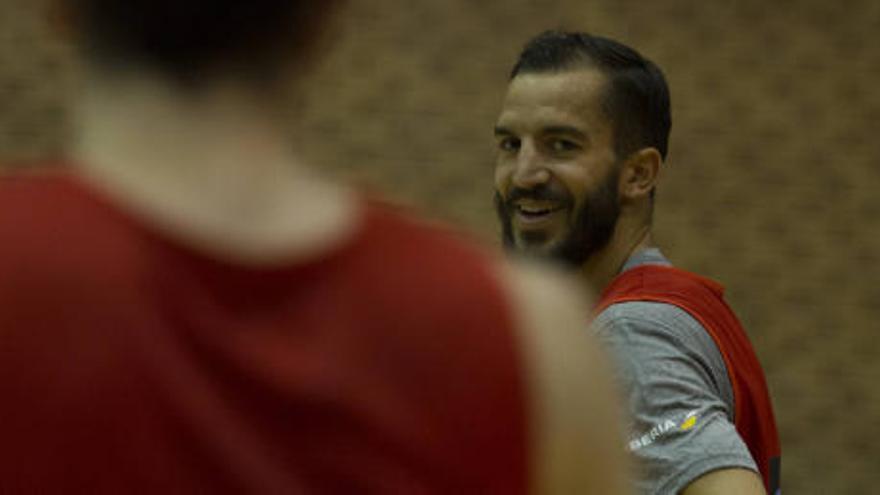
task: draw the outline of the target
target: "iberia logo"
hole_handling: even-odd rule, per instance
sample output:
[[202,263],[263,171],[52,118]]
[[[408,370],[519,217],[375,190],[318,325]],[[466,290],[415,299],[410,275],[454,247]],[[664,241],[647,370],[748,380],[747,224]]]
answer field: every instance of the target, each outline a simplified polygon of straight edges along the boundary
[[688,413],[680,423],[667,419],[656,424],[647,432],[632,439],[629,443],[629,449],[633,451],[649,446],[659,439],[668,435],[675,433],[676,431],[685,432],[693,429],[699,420],[698,411],[695,410]]

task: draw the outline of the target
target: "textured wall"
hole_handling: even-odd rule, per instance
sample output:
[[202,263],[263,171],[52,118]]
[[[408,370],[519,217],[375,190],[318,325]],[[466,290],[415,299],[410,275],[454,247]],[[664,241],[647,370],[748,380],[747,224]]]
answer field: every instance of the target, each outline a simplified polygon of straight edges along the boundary
[[[766,2],[762,0],[583,0],[423,0],[353,0],[341,22],[338,40],[299,111],[306,122],[293,139],[314,162],[492,236],[495,228],[490,199],[493,156],[491,130],[512,61],[526,38],[550,26],[587,29],[629,42],[659,63],[670,80],[674,104],[672,150],[658,198],[657,238],[675,262],[723,281],[766,366],[783,438],[784,485],[788,493],[873,493],[880,479],[876,466],[880,455],[880,350],[874,333],[880,330],[880,197],[880,146],[873,133],[880,123],[880,50],[874,39],[880,27],[880,3],[872,0]],[[0,0],[0,156],[30,156],[63,150],[71,135],[65,103],[77,80],[64,50],[47,41],[31,0]]]

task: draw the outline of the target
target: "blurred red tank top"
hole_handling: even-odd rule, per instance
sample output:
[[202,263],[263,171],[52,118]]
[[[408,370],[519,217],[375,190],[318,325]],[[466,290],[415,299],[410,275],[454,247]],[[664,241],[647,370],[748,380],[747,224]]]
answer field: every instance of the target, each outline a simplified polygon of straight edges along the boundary
[[781,449],[772,406],[763,371],[746,333],[736,317],[723,298],[723,287],[713,281],[676,268],[654,265],[642,265],[622,273],[604,290],[596,309],[597,314],[613,304],[631,301],[644,301],[664,303],[676,306],[687,312],[703,326],[713,339],[724,360],[734,394],[735,409],[734,418],[735,427],[749,449],[759,469],[768,493],[774,495],[779,492]]
[[309,261],[268,269],[238,267],[179,245],[120,210],[72,176],[0,179],[0,492],[175,493],[439,493],[524,494],[529,483],[524,383],[510,314],[488,256],[447,232],[423,225],[378,204],[366,203],[359,231],[346,244]]

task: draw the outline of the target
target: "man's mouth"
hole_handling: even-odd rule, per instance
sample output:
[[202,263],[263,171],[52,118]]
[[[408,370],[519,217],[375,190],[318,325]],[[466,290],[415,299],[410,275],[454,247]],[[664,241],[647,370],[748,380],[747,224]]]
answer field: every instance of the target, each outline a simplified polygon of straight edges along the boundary
[[554,217],[556,213],[564,210],[566,205],[554,202],[538,201],[520,201],[513,205],[516,219],[521,226],[539,227],[548,222]]

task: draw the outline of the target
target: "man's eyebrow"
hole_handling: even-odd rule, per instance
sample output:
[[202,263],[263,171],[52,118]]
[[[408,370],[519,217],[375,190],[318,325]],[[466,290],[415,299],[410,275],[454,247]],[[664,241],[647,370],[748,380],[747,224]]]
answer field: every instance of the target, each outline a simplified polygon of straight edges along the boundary
[[494,129],[494,135],[497,136],[510,136],[515,134],[509,129],[505,127],[501,126],[495,126]]
[[556,125],[552,126],[549,126],[542,129],[542,133],[549,134],[566,134],[571,135],[583,140],[588,140],[589,138],[587,134],[577,128],[571,126],[561,125]]

